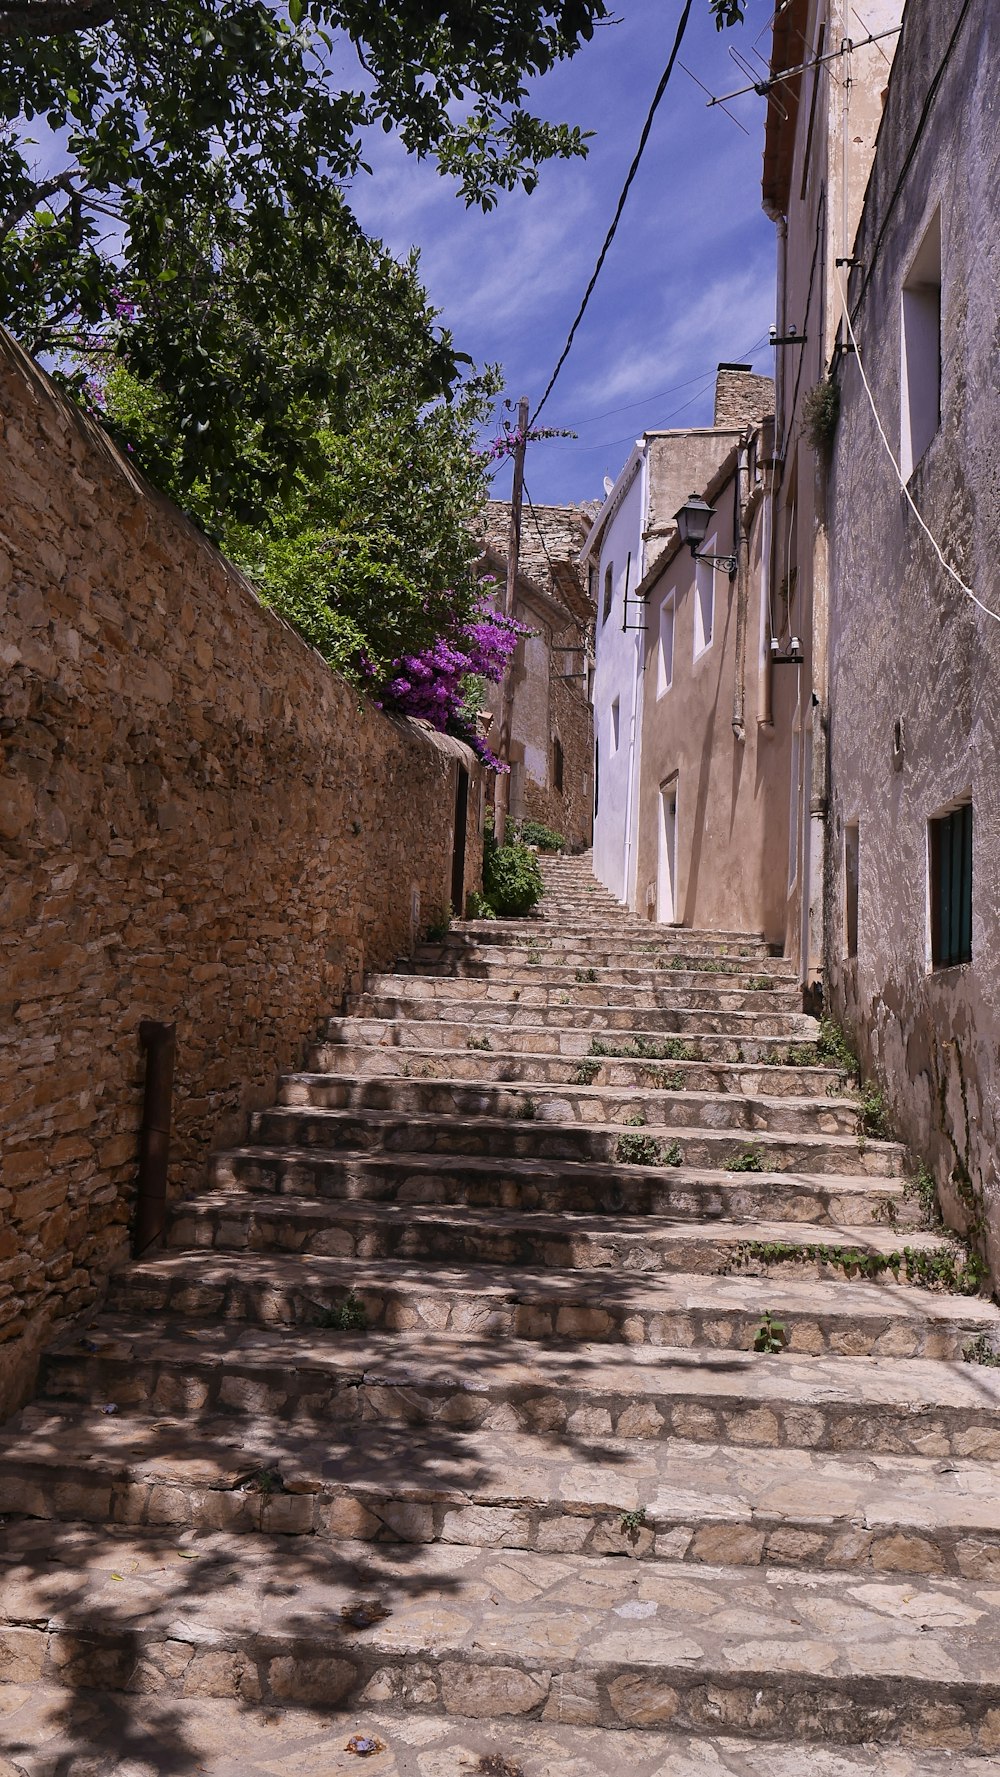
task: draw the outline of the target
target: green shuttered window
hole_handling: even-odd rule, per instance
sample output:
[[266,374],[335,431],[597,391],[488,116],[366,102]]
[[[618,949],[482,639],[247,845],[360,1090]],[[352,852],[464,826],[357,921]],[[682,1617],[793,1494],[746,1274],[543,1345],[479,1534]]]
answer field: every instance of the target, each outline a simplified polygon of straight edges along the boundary
[[972,900],[972,859],[973,809],[970,801],[930,823],[932,958],[935,967],[946,967],[971,961]]

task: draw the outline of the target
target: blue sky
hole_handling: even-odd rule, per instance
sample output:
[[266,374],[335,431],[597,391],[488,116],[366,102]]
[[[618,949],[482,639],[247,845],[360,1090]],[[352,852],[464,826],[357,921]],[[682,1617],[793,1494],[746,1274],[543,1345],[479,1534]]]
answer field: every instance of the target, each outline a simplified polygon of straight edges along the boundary
[[[578,431],[580,439],[541,442],[529,448],[525,480],[535,503],[601,498],[604,475],[618,472],[643,427],[710,423],[714,368],[721,359],[743,359],[770,375],[773,357],[765,339],[774,315],[775,230],[759,207],[764,102],[754,94],[732,103],[743,132],[677,67],[663,100],[618,233],[572,351],[541,420]],[[432,165],[411,161],[393,139],[381,137],[369,145],[374,177],[358,179],[351,200],[363,223],[400,254],[418,246],[424,284],[459,346],[478,362],[501,362],[511,399],[527,393],[534,407],[553,369],[604,237],[681,13],[680,0],[621,0],[621,23],[598,30],[592,43],[534,87],[532,102],[539,114],[596,131],[587,160],[548,164],[533,195],[509,194],[489,216],[467,210]],[[729,53],[730,45],[764,72],[753,51],[768,56],[773,0],[749,0],[745,25],[717,34],[705,0],[697,0],[680,58],[715,94],[747,84]],[[508,494],[510,474],[505,466],[494,483],[497,495]]]

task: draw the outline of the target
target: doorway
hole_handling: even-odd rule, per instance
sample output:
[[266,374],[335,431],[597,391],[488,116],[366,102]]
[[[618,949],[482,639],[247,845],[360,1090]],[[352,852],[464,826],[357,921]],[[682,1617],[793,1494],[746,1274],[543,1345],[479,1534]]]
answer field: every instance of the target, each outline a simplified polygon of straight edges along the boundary
[[657,922],[667,924],[677,923],[676,900],[677,840],[677,776],[660,786],[657,881]]
[[460,919],[464,917],[465,903],[465,863],[468,813],[469,775],[465,768],[460,765],[457,773],[451,901],[454,915]]

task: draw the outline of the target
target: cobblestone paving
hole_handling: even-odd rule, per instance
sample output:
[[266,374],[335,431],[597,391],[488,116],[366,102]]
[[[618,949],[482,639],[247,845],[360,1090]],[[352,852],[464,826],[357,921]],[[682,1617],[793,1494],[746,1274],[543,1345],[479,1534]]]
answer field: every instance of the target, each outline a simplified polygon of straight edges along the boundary
[[0,1435],[0,1777],[313,1777],[355,1769],[417,1777],[861,1777],[972,1777],[1000,1768],[1000,1370],[962,1361],[968,1346],[1000,1336],[1000,1316],[991,1302],[916,1286],[951,1251],[945,1234],[924,1227],[896,1144],[860,1138],[852,1082],[816,1057],[789,967],[750,935],[653,931],[624,915],[592,881],[586,860],[546,860],[547,894],[540,919],[456,928],[339,1012],[240,1149],[215,1157],[206,1192],[174,1211],[164,1248],[113,1278],[105,1312],[47,1354],[39,1399]]

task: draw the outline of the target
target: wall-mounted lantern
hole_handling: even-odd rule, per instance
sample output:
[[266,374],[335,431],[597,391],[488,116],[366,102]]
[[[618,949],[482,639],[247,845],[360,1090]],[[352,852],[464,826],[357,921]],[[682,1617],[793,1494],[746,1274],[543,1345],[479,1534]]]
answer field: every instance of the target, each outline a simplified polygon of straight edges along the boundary
[[722,556],[699,553],[699,545],[704,541],[715,509],[693,492],[674,518],[680,541],[688,545],[695,560],[705,562],[715,567],[721,568],[732,578],[737,573],[737,557],[733,554]]

